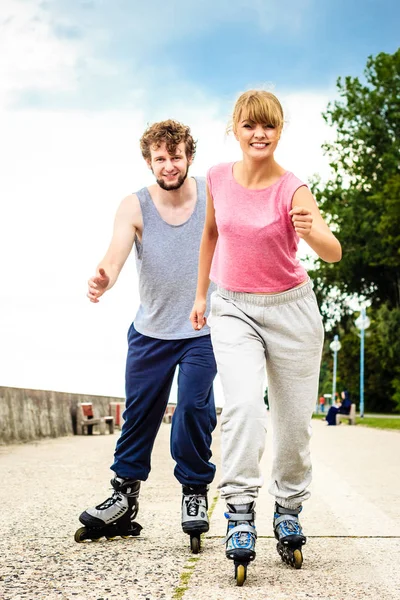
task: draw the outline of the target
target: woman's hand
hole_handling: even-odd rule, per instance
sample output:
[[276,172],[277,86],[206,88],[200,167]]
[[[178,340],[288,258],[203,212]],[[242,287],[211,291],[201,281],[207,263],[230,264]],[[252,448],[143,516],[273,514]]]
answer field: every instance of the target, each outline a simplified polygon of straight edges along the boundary
[[195,300],[194,305],[189,317],[194,330],[201,330],[207,321],[206,317],[204,315],[206,311],[206,300]]
[[294,228],[297,234],[300,238],[305,239],[310,235],[312,229],[313,221],[312,211],[307,208],[300,206],[296,206],[288,213],[291,217]]
[[293,226],[298,236],[306,241],[306,242],[323,261],[331,263],[337,262],[341,260],[342,252],[340,243],[323,219],[315,200],[308,188],[303,185],[298,188],[293,197],[292,204],[292,208],[289,214],[292,220]]

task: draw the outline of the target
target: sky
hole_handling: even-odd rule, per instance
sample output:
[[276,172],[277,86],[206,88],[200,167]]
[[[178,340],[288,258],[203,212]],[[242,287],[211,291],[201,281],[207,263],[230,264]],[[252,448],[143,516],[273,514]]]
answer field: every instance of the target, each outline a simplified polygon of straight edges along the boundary
[[[321,114],[337,96],[336,83],[338,76],[362,76],[368,56],[383,52],[393,53],[399,45],[400,4],[394,0],[279,0],[219,0],[152,2],[133,0],[2,0],[0,6],[0,242],[1,269],[0,290],[0,385],[123,397],[127,331],[139,304],[133,256],[129,258],[115,287],[95,306],[86,299],[86,284],[108,247],[115,211],[124,196],[154,181],[139,152],[138,141],[147,124],[170,117],[190,125],[199,147],[190,174],[203,175],[212,164],[241,159],[235,140],[224,133],[235,100],[242,91],[255,87],[271,90],[281,99],[285,113],[285,128],[276,156],[279,163],[306,181],[317,172],[325,180],[329,175],[328,161],[320,146],[335,137],[325,123]],[[220,384],[216,383],[217,404],[223,403]]]

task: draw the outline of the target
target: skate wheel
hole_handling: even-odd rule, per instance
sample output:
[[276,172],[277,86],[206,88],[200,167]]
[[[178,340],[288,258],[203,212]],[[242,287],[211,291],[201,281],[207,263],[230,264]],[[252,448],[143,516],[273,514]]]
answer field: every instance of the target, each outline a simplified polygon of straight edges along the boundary
[[80,527],[75,533],[74,538],[75,542],[79,543],[83,543],[86,538],[85,537],[86,531],[86,527]]
[[109,541],[115,540],[117,538],[114,536],[106,536],[106,539]]
[[130,536],[122,535],[121,538],[124,539],[129,539]]
[[139,536],[142,529],[142,526],[136,522],[132,522],[129,531],[129,536],[127,537],[134,537]]
[[190,542],[192,554],[198,554],[200,550],[200,537],[198,536],[191,536]]
[[236,582],[237,586],[243,586],[244,583],[246,579],[247,572],[246,566],[242,565],[238,565],[236,568],[236,574],[235,572]]
[[300,569],[302,565],[303,561],[303,558],[302,553],[300,549],[297,549],[293,551],[294,566],[296,569]]

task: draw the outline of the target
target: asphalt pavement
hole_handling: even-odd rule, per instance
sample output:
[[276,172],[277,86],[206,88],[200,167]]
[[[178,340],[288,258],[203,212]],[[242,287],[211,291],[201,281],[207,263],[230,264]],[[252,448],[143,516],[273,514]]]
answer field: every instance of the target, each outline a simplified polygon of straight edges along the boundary
[[218,600],[252,599],[265,600],[343,600],[351,599],[398,600],[400,596],[399,558],[400,554],[400,432],[347,426],[327,427],[324,422],[316,420],[313,424],[312,452],[314,473],[311,499],[305,503],[301,521],[308,540],[304,550],[304,563],[301,570],[293,570],[280,561],[272,534],[273,499],[267,491],[271,457],[271,430],[262,463],[266,481],[257,503],[257,558],[249,567],[247,580],[242,588],[236,586],[233,564],[224,557],[223,539],[226,528],[223,503],[219,498],[217,488],[220,448],[219,427],[214,435],[213,452],[217,470],[216,479],[210,490],[211,528],[203,540],[203,551],[197,556],[189,552],[189,537],[182,533],[180,523],[181,490],[173,475],[174,464],[169,454],[170,425],[163,423],[154,449],[151,475],[142,488],[138,520],[143,527],[140,537],[77,544],[74,540],[74,532],[79,526],[78,515],[86,508],[102,501],[110,494],[110,466],[117,434],[68,437],[0,448],[0,495],[1,517],[0,556],[0,600],[34,599],[103,600],[119,599]]

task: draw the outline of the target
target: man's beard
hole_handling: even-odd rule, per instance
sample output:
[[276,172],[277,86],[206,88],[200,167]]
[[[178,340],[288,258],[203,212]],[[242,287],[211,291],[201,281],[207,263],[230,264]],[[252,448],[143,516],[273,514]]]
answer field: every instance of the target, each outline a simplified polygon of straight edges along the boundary
[[158,185],[163,189],[167,191],[170,191],[179,189],[184,183],[188,175],[189,166],[188,164],[185,174],[179,176],[177,182],[172,184],[168,184],[162,179],[161,178],[156,180]]

